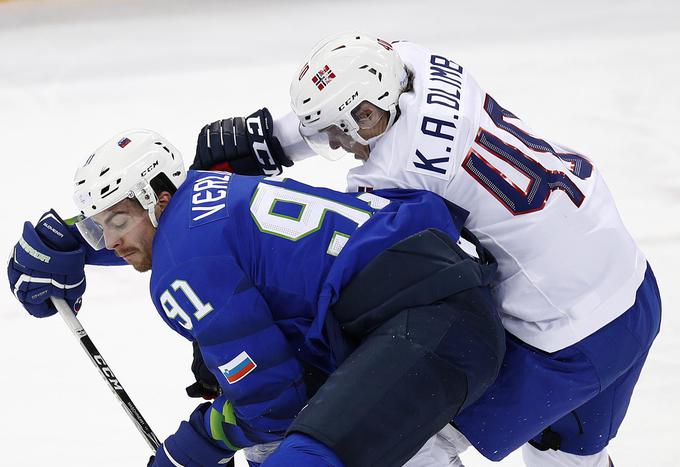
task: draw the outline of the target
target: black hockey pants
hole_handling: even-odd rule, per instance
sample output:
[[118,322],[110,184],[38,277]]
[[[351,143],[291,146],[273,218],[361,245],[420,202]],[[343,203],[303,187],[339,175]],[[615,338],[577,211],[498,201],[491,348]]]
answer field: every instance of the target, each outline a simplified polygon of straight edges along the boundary
[[347,336],[359,342],[358,347],[325,382],[292,424],[288,432],[303,432],[331,447],[348,467],[400,466],[413,456],[428,439],[448,423],[460,410],[476,400],[495,379],[502,361],[505,347],[503,327],[491,301],[488,286],[496,266],[492,256],[468,233],[478,247],[479,261],[472,258],[444,233],[436,230],[427,230],[406,239],[380,254],[360,272],[344,290],[332,311]]

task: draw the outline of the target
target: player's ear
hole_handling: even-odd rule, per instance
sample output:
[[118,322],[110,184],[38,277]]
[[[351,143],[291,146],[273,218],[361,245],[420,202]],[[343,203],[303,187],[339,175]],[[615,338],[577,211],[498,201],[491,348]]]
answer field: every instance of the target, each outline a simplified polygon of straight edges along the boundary
[[156,218],[160,218],[160,216],[167,206],[171,199],[172,195],[167,191],[163,191],[158,194],[158,201],[155,207]]

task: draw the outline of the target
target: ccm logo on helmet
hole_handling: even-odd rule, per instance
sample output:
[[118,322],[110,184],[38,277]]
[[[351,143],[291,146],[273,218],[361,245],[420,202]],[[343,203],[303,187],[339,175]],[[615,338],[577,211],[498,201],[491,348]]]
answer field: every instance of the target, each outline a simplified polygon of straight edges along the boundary
[[358,97],[359,92],[357,90],[352,96],[348,98],[345,102],[338,107],[338,110],[341,111],[351,103],[354,99]]
[[159,165],[159,161],[157,159],[155,162],[151,164],[151,165],[141,172],[141,176],[143,177],[149,173],[156,167]]

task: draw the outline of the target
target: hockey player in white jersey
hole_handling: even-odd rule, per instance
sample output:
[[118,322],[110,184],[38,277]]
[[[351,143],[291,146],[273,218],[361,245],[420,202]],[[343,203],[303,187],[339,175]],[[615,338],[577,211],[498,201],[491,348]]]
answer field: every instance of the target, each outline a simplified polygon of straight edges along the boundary
[[584,155],[532,134],[521,120],[482,89],[464,67],[449,57],[409,42],[390,43],[357,33],[344,33],[319,42],[295,73],[290,89],[293,112],[274,122],[266,108],[246,118],[228,118],[205,126],[199,136],[194,168],[216,166],[240,173],[278,174],[286,166],[317,153],[333,160],[349,153],[365,162],[347,175],[349,192],[393,187],[430,189],[469,211],[467,226],[497,258],[500,269],[493,289],[508,336],[505,363],[495,384],[478,401],[451,421],[481,454],[496,462],[521,446],[527,466],[584,466],[603,467],[612,465],[605,448],[620,426],[648,351],[660,325],[660,298],[651,268],[622,223],[610,193],[597,167]]

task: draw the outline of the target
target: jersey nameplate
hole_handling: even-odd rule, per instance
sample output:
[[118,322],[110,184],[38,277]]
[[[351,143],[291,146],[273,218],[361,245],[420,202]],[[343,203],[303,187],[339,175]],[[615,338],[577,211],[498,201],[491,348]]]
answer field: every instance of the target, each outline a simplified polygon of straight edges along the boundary
[[453,149],[457,141],[458,125],[463,74],[463,67],[453,61],[438,55],[431,55],[429,65],[429,78],[426,84],[424,100],[421,105],[420,127],[414,137],[414,143],[409,156],[406,169],[411,172],[435,177],[440,179],[447,180],[451,178],[454,159]]
[[228,216],[227,203],[227,194],[229,183],[231,177],[231,173],[220,173],[203,177],[195,181],[192,188],[191,211],[192,221],[190,227],[196,227],[217,220],[222,219]]

